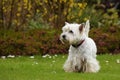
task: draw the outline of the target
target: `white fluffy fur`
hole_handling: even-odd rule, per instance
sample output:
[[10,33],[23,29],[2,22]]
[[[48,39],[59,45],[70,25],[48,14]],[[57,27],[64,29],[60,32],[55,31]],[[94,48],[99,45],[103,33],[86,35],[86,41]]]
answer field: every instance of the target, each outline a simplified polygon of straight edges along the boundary
[[[66,72],[98,72],[100,68],[99,63],[96,59],[96,54],[97,50],[95,42],[90,38],[88,36],[90,26],[89,21],[89,20],[84,24],[84,28],[83,26],[82,31],[80,31],[80,28],[82,24],[77,24],[75,23],[71,24],[66,22],[64,27],[62,28],[63,32],[60,37],[61,41],[68,41],[70,45],[68,58],[65,63],[63,67]],[[85,41],[78,47],[77,48],[72,46],[74,43],[74,45],[79,43],[82,39],[83,40]],[[64,34],[64,38],[63,36]]]

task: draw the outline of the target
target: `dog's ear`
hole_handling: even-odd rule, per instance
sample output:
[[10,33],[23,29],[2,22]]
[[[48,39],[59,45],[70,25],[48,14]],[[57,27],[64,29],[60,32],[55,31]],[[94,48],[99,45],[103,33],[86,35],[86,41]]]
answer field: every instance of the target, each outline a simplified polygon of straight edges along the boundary
[[85,29],[86,36],[88,36],[90,27],[90,23],[88,19],[86,22]]
[[80,32],[82,32],[84,27],[85,27],[85,23],[82,23],[79,27]]

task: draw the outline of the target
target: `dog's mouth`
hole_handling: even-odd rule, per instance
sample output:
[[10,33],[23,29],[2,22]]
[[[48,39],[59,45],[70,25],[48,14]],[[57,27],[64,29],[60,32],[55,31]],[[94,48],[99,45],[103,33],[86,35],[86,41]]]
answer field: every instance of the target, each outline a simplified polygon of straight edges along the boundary
[[65,39],[61,38],[60,38],[61,43],[64,44],[69,42]]
[[65,44],[63,40],[61,38],[60,41],[63,43],[61,44]]
[[60,39],[61,43],[64,44],[69,42],[65,39]]
[[65,44],[66,38],[65,40],[65,35],[61,35],[60,38],[61,43],[64,44]]

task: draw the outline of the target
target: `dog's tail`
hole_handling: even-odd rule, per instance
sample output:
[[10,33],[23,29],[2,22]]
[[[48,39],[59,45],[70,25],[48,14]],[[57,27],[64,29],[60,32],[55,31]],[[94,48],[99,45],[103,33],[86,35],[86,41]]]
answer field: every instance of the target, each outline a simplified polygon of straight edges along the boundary
[[89,20],[87,20],[85,26],[85,32],[87,37],[88,37],[90,26]]

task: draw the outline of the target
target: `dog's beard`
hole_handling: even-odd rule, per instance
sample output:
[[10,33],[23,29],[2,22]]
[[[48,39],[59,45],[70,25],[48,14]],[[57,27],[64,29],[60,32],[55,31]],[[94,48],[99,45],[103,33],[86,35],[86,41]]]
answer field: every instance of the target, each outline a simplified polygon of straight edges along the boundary
[[60,40],[62,44],[68,43],[70,42],[65,39],[60,39]]
[[60,39],[60,41],[63,43],[61,44],[65,44],[63,40],[64,39]]

